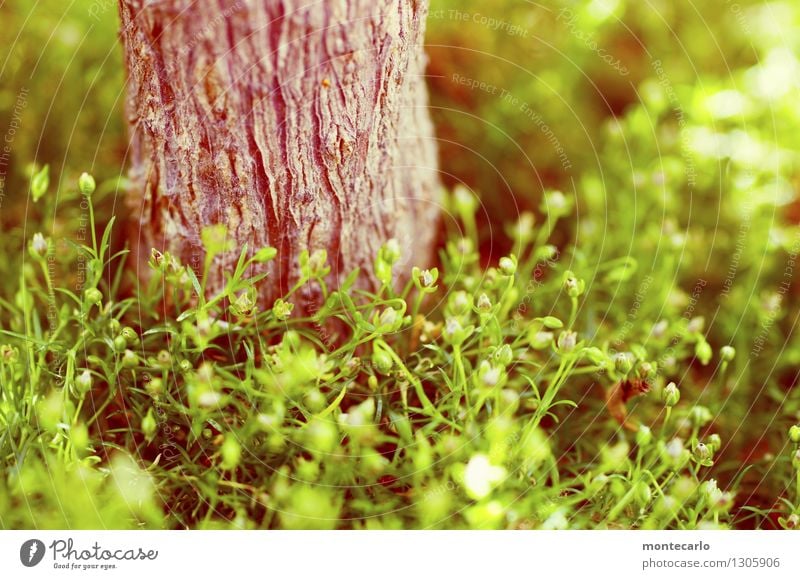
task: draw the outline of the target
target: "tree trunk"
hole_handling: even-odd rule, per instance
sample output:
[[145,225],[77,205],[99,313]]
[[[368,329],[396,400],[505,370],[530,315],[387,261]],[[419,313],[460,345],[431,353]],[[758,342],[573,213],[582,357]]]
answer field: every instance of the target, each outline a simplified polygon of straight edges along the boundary
[[[360,286],[375,287],[372,266],[377,249],[388,239],[397,238],[403,251],[402,269],[424,264],[429,260],[438,212],[439,181],[424,78],[425,58],[422,46],[428,0],[218,0],[119,0],[124,48],[129,77],[127,112],[131,131],[131,206],[138,218],[137,247],[148,256],[151,248],[168,251],[199,272],[205,259],[200,236],[204,226],[223,223],[239,248],[215,260],[207,287],[218,290],[245,242],[251,252],[270,245],[280,252],[259,292],[267,305],[291,288],[299,277],[298,255],[304,250],[327,249],[333,285],[358,266],[367,273]],[[317,298],[311,289],[299,298],[309,307]]]

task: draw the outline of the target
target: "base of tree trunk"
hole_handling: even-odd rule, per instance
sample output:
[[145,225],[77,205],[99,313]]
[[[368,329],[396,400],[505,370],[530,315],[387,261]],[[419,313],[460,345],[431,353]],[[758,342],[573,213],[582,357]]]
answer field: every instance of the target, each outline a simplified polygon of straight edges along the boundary
[[[154,248],[172,253],[200,274],[205,255],[200,236],[205,225],[224,224],[237,249],[216,259],[208,281],[209,291],[219,290],[245,242],[251,252],[268,245],[278,248],[278,260],[266,266],[269,275],[259,291],[265,305],[286,292],[299,279],[298,255],[304,250],[326,249],[332,269],[329,280],[333,285],[357,267],[366,273],[359,283],[364,288],[376,287],[371,265],[380,246],[390,238],[399,240],[403,253],[398,271],[429,262],[436,225],[440,189],[433,132],[428,113],[424,76],[425,58],[422,46],[428,2],[412,0],[344,0],[309,3],[304,0],[240,0],[236,2],[181,0],[119,0],[124,48],[129,77],[127,110],[131,133],[130,205],[137,221],[136,244],[144,257]],[[318,299],[311,290],[298,299],[310,304]]]

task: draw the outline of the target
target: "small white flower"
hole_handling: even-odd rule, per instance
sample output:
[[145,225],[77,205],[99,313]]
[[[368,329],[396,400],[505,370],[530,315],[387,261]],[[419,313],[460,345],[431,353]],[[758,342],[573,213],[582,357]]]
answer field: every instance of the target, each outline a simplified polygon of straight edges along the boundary
[[379,323],[381,327],[393,327],[398,319],[397,312],[394,308],[389,307],[383,310],[381,314],[379,319]]
[[667,444],[666,449],[667,454],[674,460],[678,460],[682,455],[684,449],[682,440],[678,437],[674,438]]
[[490,387],[496,386],[500,380],[501,375],[501,371],[499,367],[494,366],[490,366],[481,373],[481,380],[485,386]]
[[652,333],[654,338],[659,339],[663,337],[666,333],[668,329],[668,322],[665,320],[661,320],[653,326]]
[[485,454],[480,453],[474,455],[468,463],[464,472],[464,485],[468,495],[475,500],[479,500],[489,495],[493,488],[506,477],[506,469],[499,466],[492,465]]
[[206,408],[210,408],[217,407],[221,400],[221,395],[213,390],[207,390],[199,394],[197,401],[199,406]]
[[568,522],[563,511],[559,509],[549,516],[542,524],[541,529],[544,530],[563,530],[568,528]]
[[31,248],[34,253],[39,257],[43,257],[48,253],[49,244],[41,233],[36,233],[33,237],[31,244]]

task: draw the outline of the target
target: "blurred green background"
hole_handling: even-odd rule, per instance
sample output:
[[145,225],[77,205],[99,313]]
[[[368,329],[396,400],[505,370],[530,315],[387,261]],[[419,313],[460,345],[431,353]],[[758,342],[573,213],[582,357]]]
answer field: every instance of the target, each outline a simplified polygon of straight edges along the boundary
[[[506,240],[500,224],[525,210],[538,211],[543,189],[560,188],[575,198],[574,231],[563,231],[564,244],[577,240],[580,233],[606,242],[596,260],[628,251],[628,244],[641,239],[642,218],[652,226],[670,222],[681,232],[689,225],[710,226],[719,237],[702,249],[706,260],[717,261],[727,254],[744,198],[786,206],[794,199],[797,138],[797,40],[798,9],[790,2],[641,3],[609,0],[576,3],[515,1],[433,0],[427,34],[432,113],[437,126],[443,178],[449,186],[462,181],[480,195],[485,208],[485,240],[499,256]],[[0,46],[0,131],[11,140],[0,219],[6,231],[23,221],[31,165],[50,165],[51,184],[88,170],[103,180],[124,175],[125,135],[123,122],[124,74],[116,33],[116,3],[111,0],[78,0],[68,3],[46,0],[38,3],[6,2],[0,6],[0,17],[10,34]],[[7,134],[13,124],[20,125],[13,136]],[[466,85],[475,80],[486,88]]]

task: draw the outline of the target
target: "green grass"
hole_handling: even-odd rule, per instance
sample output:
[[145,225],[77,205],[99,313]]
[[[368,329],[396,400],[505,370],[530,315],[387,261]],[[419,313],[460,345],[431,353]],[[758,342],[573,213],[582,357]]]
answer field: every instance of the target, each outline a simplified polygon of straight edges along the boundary
[[[434,269],[421,270],[391,242],[375,257],[381,292],[325,287],[326,255],[303,255],[304,280],[267,311],[256,306],[252,260],[243,257],[221,294],[206,292],[204,271],[192,272],[168,255],[152,254],[147,281],[139,282],[118,203],[125,190],[120,95],[122,85],[113,11],[95,20],[86,1],[65,7],[51,1],[26,25],[27,9],[0,5],[4,22],[28,33],[1,56],[9,60],[0,94],[0,133],[13,121],[19,94],[26,95],[0,202],[0,528],[796,528],[800,511],[799,423],[796,260],[800,245],[797,211],[798,147],[796,90],[779,79],[794,78],[800,47],[776,41],[775,28],[800,20],[794,5],[742,2],[746,23],[729,10],[647,12],[635,2],[613,3],[609,14],[590,2],[571,6],[573,20],[559,16],[559,5],[535,9],[518,2],[490,10],[485,2],[440,0],[432,8],[496,16],[536,33],[525,37],[442,16],[429,20],[431,92],[448,186],[445,226]],[[326,304],[312,317],[292,316],[293,298],[307,284],[320,287]],[[222,226],[211,224],[202,239],[210,255],[231,251]],[[503,88],[519,103],[452,81],[454,73]],[[519,104],[538,112],[569,155],[566,169],[543,128]],[[627,76],[600,60],[586,34],[627,65]],[[49,115],[55,73],[65,77],[54,95],[60,114]],[[257,248],[256,262],[279,258],[271,248]],[[407,288],[391,284],[398,273],[412,273]],[[675,50],[674,32],[684,39],[683,52]],[[75,29],[92,32],[76,42]]]
[[[304,256],[305,278],[274,308],[261,312],[249,297],[255,280],[247,276],[252,262],[273,259],[277,252],[268,249],[240,262],[221,294],[204,296],[203,281],[169,255],[153,254],[150,280],[129,297],[116,297],[126,276],[132,276],[125,251],[111,252],[111,221],[100,235],[56,252],[54,241],[37,237],[27,250],[16,293],[3,303],[3,348],[0,452],[6,461],[2,503],[2,526],[206,528],[483,528],[726,527],[768,514],[745,503],[733,508],[745,466],[724,458],[727,394],[735,352],[727,347],[722,358],[707,345],[701,318],[666,317],[654,330],[651,322],[635,323],[620,353],[591,314],[592,288],[561,264],[578,262],[574,251],[560,254],[547,238],[564,211],[550,212],[551,227],[517,229],[516,252],[484,270],[475,251],[474,201],[462,191],[450,198],[450,209],[470,238],[453,233],[441,254],[441,270],[413,271],[413,280],[397,294],[392,286],[392,269],[400,256],[396,244],[387,244],[375,260],[385,282],[379,294],[325,287],[326,255]],[[326,305],[311,318],[286,317],[293,294],[306,284],[320,286]],[[63,202],[86,207],[92,221],[92,182],[84,176],[80,186],[61,193]],[[650,390],[626,419],[630,432],[621,427],[622,385]],[[83,261],[88,277],[80,293],[59,280],[50,266],[56,259],[63,270],[74,271]],[[789,449],[764,466],[774,478],[795,476]],[[222,226],[213,226],[203,235],[210,256],[229,249]],[[682,376],[693,365],[699,371],[687,386],[665,388],[668,378]],[[792,485],[778,510],[786,517],[795,513],[798,498]],[[627,259],[606,264],[607,275],[621,276],[631,265]],[[707,407],[693,382],[703,382]],[[714,477],[728,477],[723,491]]]

